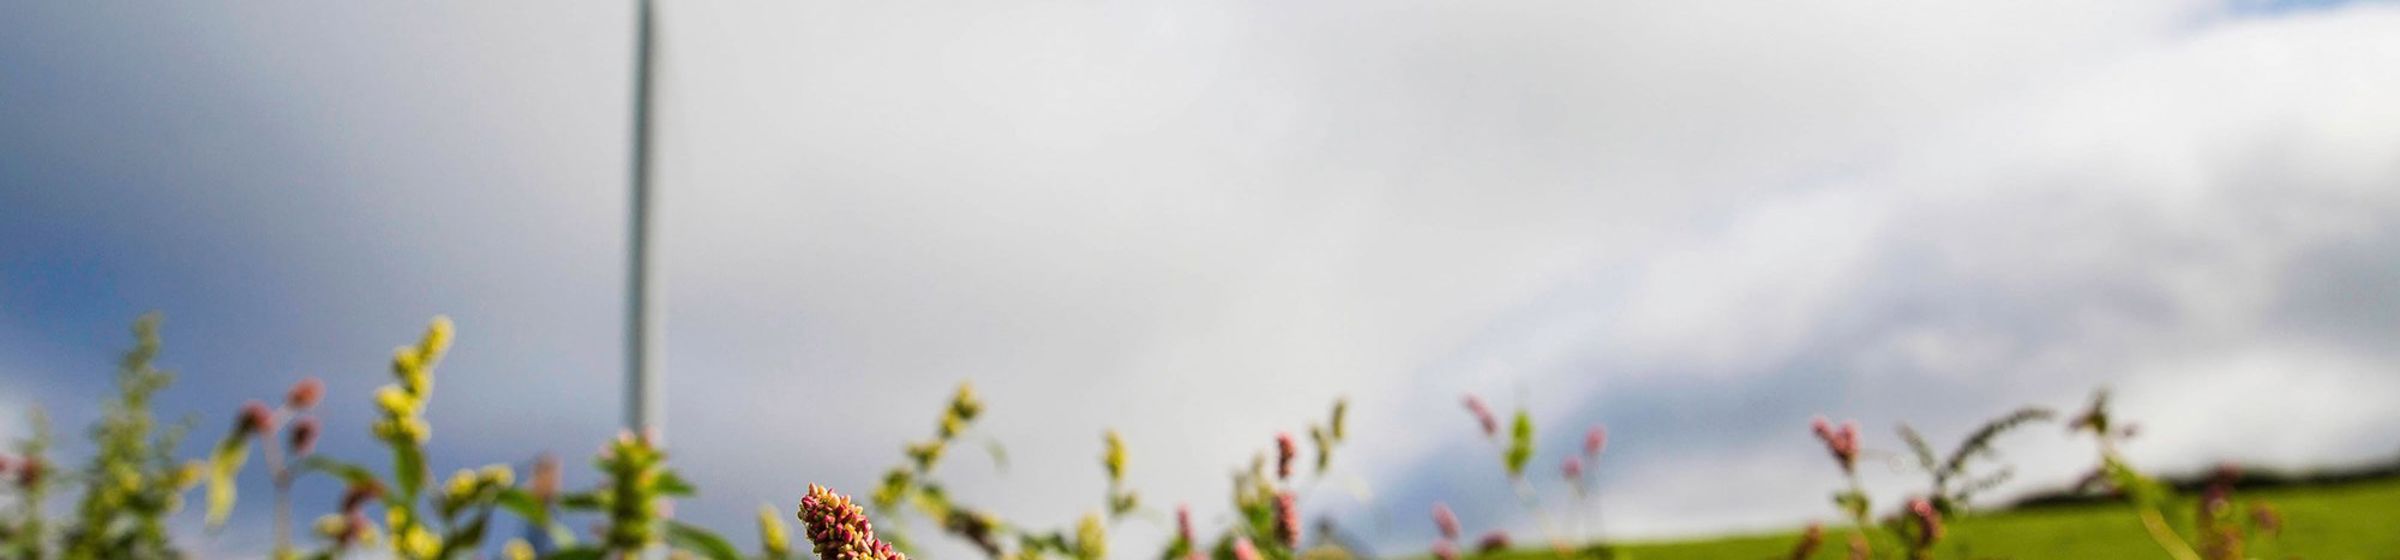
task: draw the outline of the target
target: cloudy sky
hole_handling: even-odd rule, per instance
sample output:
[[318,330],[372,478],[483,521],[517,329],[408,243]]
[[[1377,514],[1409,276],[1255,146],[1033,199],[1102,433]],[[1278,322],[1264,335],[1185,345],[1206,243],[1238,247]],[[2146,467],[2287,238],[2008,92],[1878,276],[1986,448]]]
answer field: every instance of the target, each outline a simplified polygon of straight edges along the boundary
[[[1065,524],[1100,503],[1099,433],[1119,428],[1131,444],[1131,481],[1154,506],[1189,501],[1204,520],[1223,520],[1228,471],[1347,395],[1355,440],[1305,502],[1387,552],[1424,547],[1434,500],[1455,505],[1470,526],[1538,534],[1458,401],[1468,391],[1540,420],[1543,473],[1595,422],[1612,430],[1591,531],[1631,539],[1774,528],[1827,517],[1837,474],[1805,430],[1813,414],[1859,419],[1873,448],[1898,449],[1889,427],[1904,419],[1942,441],[2025,403],[2071,408],[2105,384],[2145,432],[2128,451],[2142,465],[2173,471],[2229,460],[2300,468],[2390,458],[2400,445],[2400,161],[2400,6],[2373,3],[2149,0],[1953,2],[1378,2],[663,3],[657,102],[670,437],[677,462],[704,490],[677,514],[743,534],[758,503],[789,506],[811,481],[864,492],[906,439],[924,437],[950,387],[972,379],[991,405],[982,430],[1010,447],[1005,472],[966,454],[945,469],[963,498],[1037,527]],[[553,0],[490,5],[8,3],[0,45],[0,436],[24,434],[23,410],[43,404],[70,436],[93,419],[136,314],[166,313],[164,364],[182,375],[161,406],[213,439],[238,405],[312,374],[330,382],[328,454],[381,462],[365,433],[388,353],[442,313],[461,325],[429,412],[438,471],[558,452],[580,464],[617,425],[632,10],[623,4]],[[2088,443],[2039,428],[2003,440],[2023,491],[2064,483],[2091,464]],[[256,551],[265,540],[266,507],[249,501],[226,534],[186,538],[206,551]],[[1134,520],[1115,529],[1127,556],[1165,536],[1164,524]],[[1912,475],[1872,467],[1867,480],[1888,502],[1914,486]],[[329,510],[333,487],[304,483],[305,512]]]

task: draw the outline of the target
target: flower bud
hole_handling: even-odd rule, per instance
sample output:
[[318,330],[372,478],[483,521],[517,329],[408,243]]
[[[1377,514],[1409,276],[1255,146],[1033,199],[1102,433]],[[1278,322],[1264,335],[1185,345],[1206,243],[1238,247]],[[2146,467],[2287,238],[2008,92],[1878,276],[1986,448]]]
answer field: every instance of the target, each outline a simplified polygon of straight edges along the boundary
[[1496,417],[1484,402],[1477,396],[1471,394],[1464,396],[1464,404],[1479,423],[1479,427],[1487,438],[1497,436],[1498,424]]
[[1595,425],[1587,431],[1584,441],[1584,457],[1596,460],[1604,448],[1606,439],[1606,432],[1603,426]]
[[1277,434],[1276,439],[1278,457],[1277,468],[1278,479],[1288,480],[1291,475],[1293,462],[1297,455],[1297,447],[1292,435],[1287,432]]
[[1931,548],[1934,543],[1939,541],[1943,534],[1943,528],[1939,512],[1935,510],[1928,500],[1920,497],[1912,499],[1908,504],[1908,511],[1918,526],[1917,544],[1921,548]]
[[1581,457],[1569,457],[1564,460],[1561,470],[1563,478],[1572,481],[1580,481],[1583,477],[1583,469],[1584,465]]
[[1435,542],[1432,551],[1432,556],[1439,560],[1456,560],[1459,556],[1459,552],[1456,546],[1450,540],[1440,540]]
[[1300,544],[1302,525],[1301,513],[1296,502],[1296,495],[1289,490],[1278,494],[1275,504],[1276,522],[1275,535],[1286,549],[1297,550]]
[[237,438],[257,435],[270,430],[273,422],[273,412],[262,403],[254,400],[247,402],[243,405],[237,418],[237,422],[234,430]]
[[1456,540],[1460,538],[1461,529],[1459,520],[1451,508],[1444,503],[1436,502],[1433,507],[1432,512],[1433,519],[1444,540]]
[[870,523],[862,509],[845,496],[836,493],[825,487],[811,484],[799,505],[797,516],[806,527],[806,533],[813,544],[813,550],[823,560],[905,560],[905,556],[893,551],[889,543],[877,539]]
[[1236,537],[1233,546],[1233,554],[1236,560],[1261,560],[1260,554],[1247,537]]
[[295,383],[288,392],[285,406],[289,409],[295,411],[303,411],[311,409],[320,402],[324,391],[324,383],[316,377],[306,377]]
[[288,443],[291,455],[298,457],[310,454],[318,438],[320,427],[319,422],[313,417],[303,417],[294,421],[290,427]]
[[1189,545],[1196,546],[1196,542],[1188,504],[1179,504],[1177,510],[1177,536],[1180,541]]
[[1493,530],[1480,538],[1477,549],[1480,554],[1490,554],[1506,550],[1510,545],[1510,538],[1506,532],[1499,530]]

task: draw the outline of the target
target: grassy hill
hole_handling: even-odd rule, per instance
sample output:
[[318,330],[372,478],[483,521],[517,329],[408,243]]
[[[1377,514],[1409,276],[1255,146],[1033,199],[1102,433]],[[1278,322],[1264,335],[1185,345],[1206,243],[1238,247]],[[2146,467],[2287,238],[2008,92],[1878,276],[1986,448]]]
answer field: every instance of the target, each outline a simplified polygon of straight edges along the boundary
[[[1955,521],[1940,548],[1940,558],[1984,559],[2136,559],[2168,557],[2147,536],[2128,505],[2120,504],[2081,504],[1990,513]],[[2335,485],[2285,488],[2240,493],[2239,501],[2267,500],[2282,512],[2286,527],[2279,538],[2260,538],[2248,550],[2253,558],[2359,559],[2400,559],[2400,479]],[[1754,560],[1786,558],[1798,537],[1796,532],[1698,540],[1630,543],[1620,546],[1618,558],[1647,560],[1716,559]],[[1826,543],[1813,558],[1842,559],[1847,535],[1828,527]],[[2169,512],[2180,533],[2191,534],[2189,498]],[[1509,559],[1556,558],[1550,551],[1518,551],[1496,556]]]

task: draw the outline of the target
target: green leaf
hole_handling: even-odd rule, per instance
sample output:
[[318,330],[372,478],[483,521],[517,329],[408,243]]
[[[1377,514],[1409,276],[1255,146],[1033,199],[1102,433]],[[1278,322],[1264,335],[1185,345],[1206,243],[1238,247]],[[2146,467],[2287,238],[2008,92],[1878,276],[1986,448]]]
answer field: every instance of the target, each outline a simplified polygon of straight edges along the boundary
[[305,460],[302,465],[303,469],[321,472],[341,479],[349,485],[382,486],[381,480],[371,471],[362,466],[321,456],[314,456]]
[[235,434],[220,443],[210,459],[207,486],[207,508],[205,526],[210,532],[220,529],[228,517],[236,499],[236,477],[246,461],[249,447],[248,438]]
[[696,487],[681,477],[673,471],[661,471],[658,476],[656,489],[660,494],[668,496],[687,497],[696,494]]
[[741,560],[739,551],[725,539],[704,529],[681,522],[669,521],[667,539],[671,546],[679,549],[701,553],[704,557],[714,560]]
[[544,560],[600,560],[604,558],[606,553],[605,549],[589,546],[573,546],[558,550],[546,556]]
[[449,532],[443,539],[441,549],[436,557],[446,559],[455,557],[462,554],[471,555],[480,547],[485,537],[491,510],[483,509],[468,523]]
[[1521,477],[1524,468],[1530,461],[1534,452],[1533,442],[1534,428],[1530,415],[1525,409],[1518,409],[1513,420],[1511,441],[1504,456],[1507,469],[1512,478]]
[[603,509],[608,505],[609,500],[606,494],[599,491],[588,491],[568,494],[561,497],[560,506],[564,509],[578,511],[593,511]]
[[1935,476],[1937,480],[1946,479],[1950,473],[1940,470],[1941,466],[1932,449],[1919,433],[1905,423],[1901,423],[1896,428],[1899,435],[1906,444],[1922,469]]

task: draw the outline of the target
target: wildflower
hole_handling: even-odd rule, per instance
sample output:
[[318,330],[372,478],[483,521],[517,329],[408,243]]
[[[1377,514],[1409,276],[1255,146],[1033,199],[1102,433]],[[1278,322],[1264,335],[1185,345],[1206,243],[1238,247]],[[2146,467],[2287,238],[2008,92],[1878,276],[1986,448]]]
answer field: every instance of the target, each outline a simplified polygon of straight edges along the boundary
[[1480,538],[1478,544],[1478,552],[1482,554],[1489,554],[1506,550],[1510,545],[1510,538],[1506,532],[1499,530],[1493,530]]
[[1464,397],[1464,404],[1477,420],[1482,431],[1487,438],[1497,436],[1498,424],[1497,420],[1493,413],[1479,397],[1469,394]]
[[1437,527],[1444,540],[1456,540],[1460,538],[1461,528],[1459,520],[1451,509],[1445,503],[1437,502],[1433,505],[1432,516]]
[[246,437],[263,433],[270,430],[273,422],[273,414],[263,403],[253,400],[245,403],[240,410],[235,428],[236,438]]
[[1457,560],[1459,553],[1455,545],[1450,540],[1440,540],[1435,543],[1431,554],[1438,560]]
[[1233,554],[1236,560],[1261,560],[1261,555],[1247,537],[1239,537],[1237,536],[1233,544]]
[[295,457],[308,455],[312,451],[319,434],[320,427],[318,421],[312,417],[302,417],[294,422],[291,426],[289,434],[289,442],[290,453]]
[[1918,540],[1917,544],[1919,548],[1929,548],[1942,537],[1943,529],[1939,512],[1935,510],[1929,501],[1920,497],[1911,500],[1908,505],[1908,510],[1919,527]]
[[789,552],[788,534],[778,512],[773,505],[760,505],[757,520],[762,548],[769,558],[785,558]]
[[1584,456],[1591,459],[1596,459],[1605,447],[1606,435],[1604,427],[1595,425],[1587,431],[1584,441]]
[[1821,546],[1823,538],[1823,528],[1821,523],[1811,523],[1805,530],[1800,541],[1796,544],[1789,557],[1793,560],[1804,560],[1813,557],[1817,549]]
[[1837,430],[1826,419],[1820,416],[1812,420],[1812,429],[1819,439],[1823,441],[1829,452],[1840,465],[1845,473],[1854,472],[1859,449],[1856,422],[1844,422]]
[[810,484],[806,495],[799,504],[797,516],[806,527],[806,533],[813,544],[813,551],[824,560],[905,560],[905,556],[893,550],[889,543],[877,539],[870,523],[859,506],[855,505],[849,498],[819,485]]
[[1087,514],[1078,522],[1075,554],[1078,560],[1102,560],[1106,558],[1106,546],[1105,525],[1098,514]]
[[295,383],[288,392],[285,405],[289,409],[295,411],[304,411],[312,408],[321,401],[324,390],[324,383],[316,377],[307,377]]
[[1123,442],[1119,434],[1114,430],[1108,430],[1104,436],[1104,451],[1102,463],[1112,484],[1122,480],[1126,461],[1126,454]]
[[1275,504],[1276,520],[1275,535],[1287,549],[1297,549],[1300,543],[1302,519],[1296,501],[1296,495],[1292,492],[1286,491],[1278,494]]
[[1292,470],[1292,464],[1297,454],[1296,442],[1288,432],[1277,434],[1276,438],[1278,458],[1277,467],[1277,473],[1278,479],[1289,480]]

